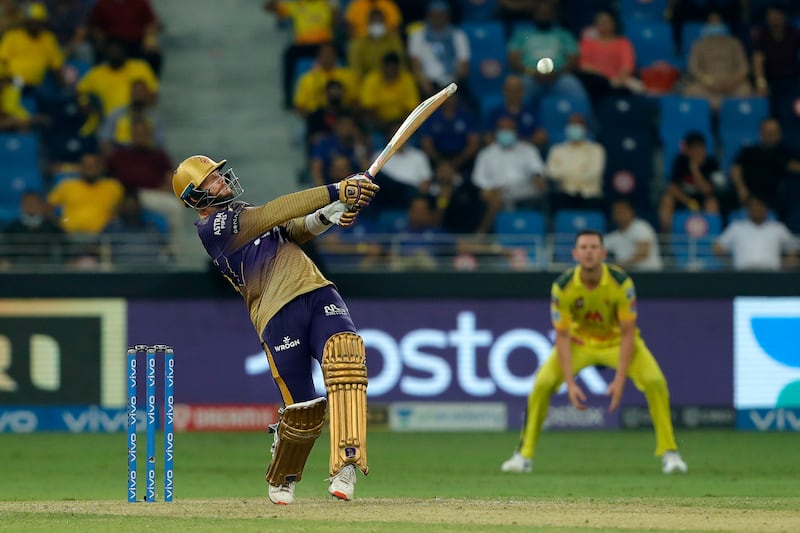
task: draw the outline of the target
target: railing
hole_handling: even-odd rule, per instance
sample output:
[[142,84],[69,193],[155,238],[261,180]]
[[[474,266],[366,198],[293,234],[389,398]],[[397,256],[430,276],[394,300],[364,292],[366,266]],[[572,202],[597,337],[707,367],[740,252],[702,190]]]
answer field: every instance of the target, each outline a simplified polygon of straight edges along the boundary
[[[317,238],[311,244],[327,272],[378,271],[477,271],[481,272],[524,271],[559,271],[573,263],[571,253],[574,237],[570,235],[549,235],[545,237],[520,235],[386,234],[357,235],[342,231],[334,231]],[[0,271],[28,272],[119,272],[201,270],[207,269],[209,260],[196,236],[188,234],[175,239],[169,244],[157,236],[132,234],[116,235],[22,238],[0,236]],[[730,260],[717,258],[712,254],[710,238],[661,235],[660,239],[661,257],[666,271],[702,271],[731,269]]]

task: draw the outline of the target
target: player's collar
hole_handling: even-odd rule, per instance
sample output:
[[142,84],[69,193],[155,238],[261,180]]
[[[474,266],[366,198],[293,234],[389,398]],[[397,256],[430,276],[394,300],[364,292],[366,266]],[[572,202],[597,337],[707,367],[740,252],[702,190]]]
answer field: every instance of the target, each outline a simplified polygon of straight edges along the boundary
[[[608,265],[604,262],[601,264],[602,270],[601,278],[598,286],[605,286],[608,282],[610,275]],[[576,283],[585,288],[580,276],[582,268],[580,265],[576,265],[574,274],[573,276]]]

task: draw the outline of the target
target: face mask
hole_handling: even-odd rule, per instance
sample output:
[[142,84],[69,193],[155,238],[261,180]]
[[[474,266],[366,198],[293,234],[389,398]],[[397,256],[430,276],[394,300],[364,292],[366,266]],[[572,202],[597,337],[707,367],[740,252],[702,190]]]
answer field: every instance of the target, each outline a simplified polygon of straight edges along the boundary
[[368,27],[368,36],[375,38],[380,38],[386,34],[386,28],[384,24],[380,23],[370,23]]
[[517,136],[516,132],[512,130],[502,129],[497,132],[496,136],[496,140],[499,145],[505,148],[511,147],[517,140]]
[[583,125],[579,124],[568,124],[565,129],[565,136],[568,141],[580,141],[586,139],[586,129]]
[[721,36],[728,35],[728,27],[724,24],[718,24],[715,23],[711,24],[707,24],[702,28],[701,33],[702,37]]
[[20,216],[20,222],[27,227],[37,227],[43,222],[44,218],[42,214],[34,215],[30,215],[23,212]]

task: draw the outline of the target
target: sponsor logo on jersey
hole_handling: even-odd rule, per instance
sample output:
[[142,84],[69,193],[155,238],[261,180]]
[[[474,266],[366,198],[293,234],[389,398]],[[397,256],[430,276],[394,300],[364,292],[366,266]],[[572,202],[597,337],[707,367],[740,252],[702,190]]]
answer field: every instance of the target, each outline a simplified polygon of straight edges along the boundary
[[216,216],[213,222],[213,232],[215,236],[220,236],[222,231],[226,227],[227,213],[223,212],[219,212]]
[[348,310],[345,308],[338,307],[336,304],[324,305],[324,312],[325,316],[346,315],[348,314]]
[[292,339],[288,336],[284,336],[282,344],[273,346],[275,352],[279,352],[287,350],[296,347],[300,345],[300,339]]
[[232,233],[234,234],[238,234],[239,232],[239,217],[241,213],[241,211],[235,211],[232,216],[231,223]]
[[587,322],[597,322],[602,323],[603,319],[601,313],[598,311],[587,311],[584,318]]
[[574,306],[576,309],[580,309],[583,308],[584,304],[584,301],[582,297],[580,297],[575,301]]
[[636,296],[635,289],[632,287],[626,290],[626,298],[631,301],[635,300]]

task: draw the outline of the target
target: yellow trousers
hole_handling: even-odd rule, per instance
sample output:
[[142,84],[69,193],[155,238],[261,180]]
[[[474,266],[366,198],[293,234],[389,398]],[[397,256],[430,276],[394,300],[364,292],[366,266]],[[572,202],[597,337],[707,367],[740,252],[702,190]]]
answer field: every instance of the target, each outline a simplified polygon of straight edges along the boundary
[[[677,450],[671,418],[667,382],[657,362],[641,338],[637,336],[634,343],[634,353],[627,374],[634,384],[645,396],[655,431],[656,443],[655,455],[660,456],[666,451]],[[537,373],[532,391],[528,399],[526,420],[521,432],[521,440],[518,452],[524,457],[532,458],[549,406],[551,396],[555,393],[564,381],[563,374],[554,348],[550,356]],[[587,366],[598,365],[616,368],[619,361],[619,344],[603,348],[589,347],[573,342],[571,348],[572,371],[574,375]]]

